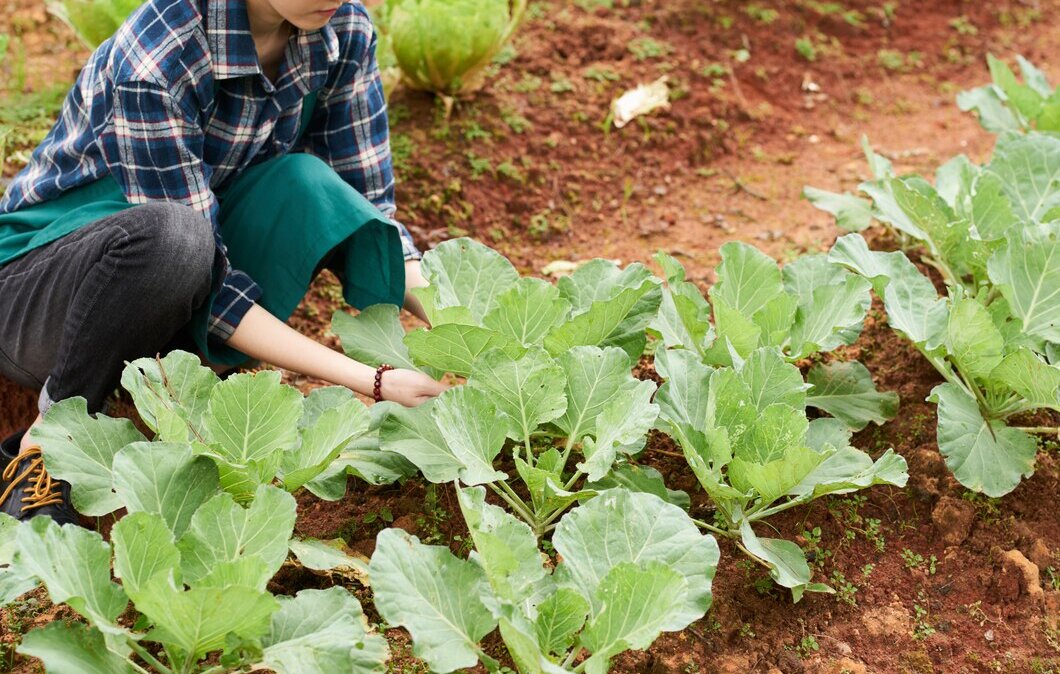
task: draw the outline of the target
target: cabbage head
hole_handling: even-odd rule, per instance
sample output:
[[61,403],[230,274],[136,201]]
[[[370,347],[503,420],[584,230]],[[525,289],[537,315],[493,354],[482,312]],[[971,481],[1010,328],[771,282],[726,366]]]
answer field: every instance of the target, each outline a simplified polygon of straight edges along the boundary
[[396,60],[402,71],[406,83],[413,88],[435,92],[447,96],[456,96],[472,92],[482,86],[486,67],[515,31],[525,11],[527,0],[388,0],[386,28]]

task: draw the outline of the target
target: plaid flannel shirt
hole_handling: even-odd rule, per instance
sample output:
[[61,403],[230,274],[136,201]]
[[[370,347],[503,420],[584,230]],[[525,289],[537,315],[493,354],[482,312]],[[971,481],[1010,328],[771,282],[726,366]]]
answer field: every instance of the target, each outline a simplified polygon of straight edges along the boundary
[[[292,151],[306,151],[323,159],[399,228],[406,260],[421,257],[407,229],[394,220],[394,185],[385,100],[375,55],[376,37],[366,9],[360,4],[343,4],[323,29],[305,32],[296,29],[289,40],[275,85],[261,73],[244,0],[148,0],[92,55],[63,104],[59,120],[33,154],[29,165],[13,180],[0,202],[0,214],[53,199],[66,191],[112,174],[133,205],[161,199],[187,204],[212,220],[215,235],[214,288],[218,293],[211,308],[210,337],[225,342],[262,291],[248,275],[230,266],[218,224],[219,207],[214,192],[247,167]],[[296,144],[303,96],[319,90],[317,108],[301,141]]]

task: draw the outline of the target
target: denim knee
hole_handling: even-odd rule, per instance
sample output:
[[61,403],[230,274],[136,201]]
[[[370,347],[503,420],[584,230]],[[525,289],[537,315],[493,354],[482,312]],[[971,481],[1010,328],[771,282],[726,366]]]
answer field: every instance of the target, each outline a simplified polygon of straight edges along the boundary
[[143,256],[147,274],[161,287],[178,294],[180,290],[197,293],[209,288],[215,255],[217,253],[212,224],[207,218],[189,206],[173,202],[156,202],[135,207],[127,212],[126,228],[132,237],[139,240],[138,250]]

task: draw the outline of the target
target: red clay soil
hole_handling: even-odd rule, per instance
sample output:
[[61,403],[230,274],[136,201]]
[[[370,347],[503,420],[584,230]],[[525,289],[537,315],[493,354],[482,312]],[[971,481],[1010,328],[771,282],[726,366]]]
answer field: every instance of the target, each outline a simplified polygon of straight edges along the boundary
[[[525,272],[539,272],[548,262],[598,257],[647,262],[658,248],[678,255],[705,290],[722,242],[743,239],[781,258],[827,248],[838,234],[830,218],[799,198],[803,185],[849,190],[868,175],[857,144],[862,133],[902,171],[925,172],[962,151],[977,160],[988,156],[994,139],[953,104],[956,91],[986,82],[985,54],[1023,54],[1060,79],[1050,58],[1060,43],[1059,2],[844,2],[845,15],[811,0],[760,3],[644,0],[617,1],[537,2],[512,56],[482,92],[457,105],[448,121],[429,95],[399,90],[391,101],[400,216],[425,247],[466,232],[503,251]],[[903,405],[896,421],[858,433],[855,443],[875,456],[891,446],[908,460],[911,478],[906,489],[876,488],[855,497],[828,499],[772,519],[780,535],[796,540],[813,554],[816,579],[843,589],[837,596],[809,595],[799,603],[762,580],[765,575],[724,541],[712,612],[684,632],[664,635],[647,651],[616,659],[615,672],[755,674],[952,674],[1060,672],[1060,513],[1060,455],[1054,442],[1040,451],[1036,474],[1001,500],[967,494],[948,474],[935,443],[935,407],[923,401],[939,378],[916,352],[891,332],[877,306],[860,341],[840,356],[860,359],[874,373],[879,389],[898,391]],[[395,525],[457,550],[466,538],[451,489],[412,480],[403,485],[367,488],[354,481],[345,500],[329,504],[300,493],[298,532],[321,537],[342,536],[359,554],[371,555],[377,531]],[[0,32],[24,32],[33,86],[61,80],[86,53],[72,48],[68,32],[40,13],[35,0],[0,0]],[[674,92],[672,106],[619,130],[602,131],[610,100],[624,90],[666,74]],[[290,321],[298,329],[335,347],[327,320],[340,305],[335,278],[323,275]],[[696,516],[709,517],[709,504],[667,437],[654,435],[641,461],[661,469],[671,487],[690,491]],[[33,419],[35,394],[0,380],[0,434]],[[31,625],[59,617],[38,594],[38,608],[0,612],[0,642],[12,643]],[[417,671],[402,630],[388,631],[395,657],[390,671]],[[277,592],[320,586],[326,580],[287,569],[274,581]],[[32,662],[0,651],[0,671],[35,672]],[[285,372],[285,379],[305,391],[322,384]],[[794,47],[800,37],[813,47],[814,61],[805,60]],[[352,586],[374,616],[369,596]],[[116,410],[133,414],[125,398]]]

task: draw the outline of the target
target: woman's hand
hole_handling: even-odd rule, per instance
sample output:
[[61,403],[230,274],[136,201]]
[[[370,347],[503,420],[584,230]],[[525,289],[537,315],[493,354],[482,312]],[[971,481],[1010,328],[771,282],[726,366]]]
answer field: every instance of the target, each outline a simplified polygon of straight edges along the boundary
[[382,374],[380,390],[383,399],[401,404],[407,407],[415,407],[437,396],[450,387],[449,385],[435,380],[426,374],[414,370],[402,369],[387,370]]

